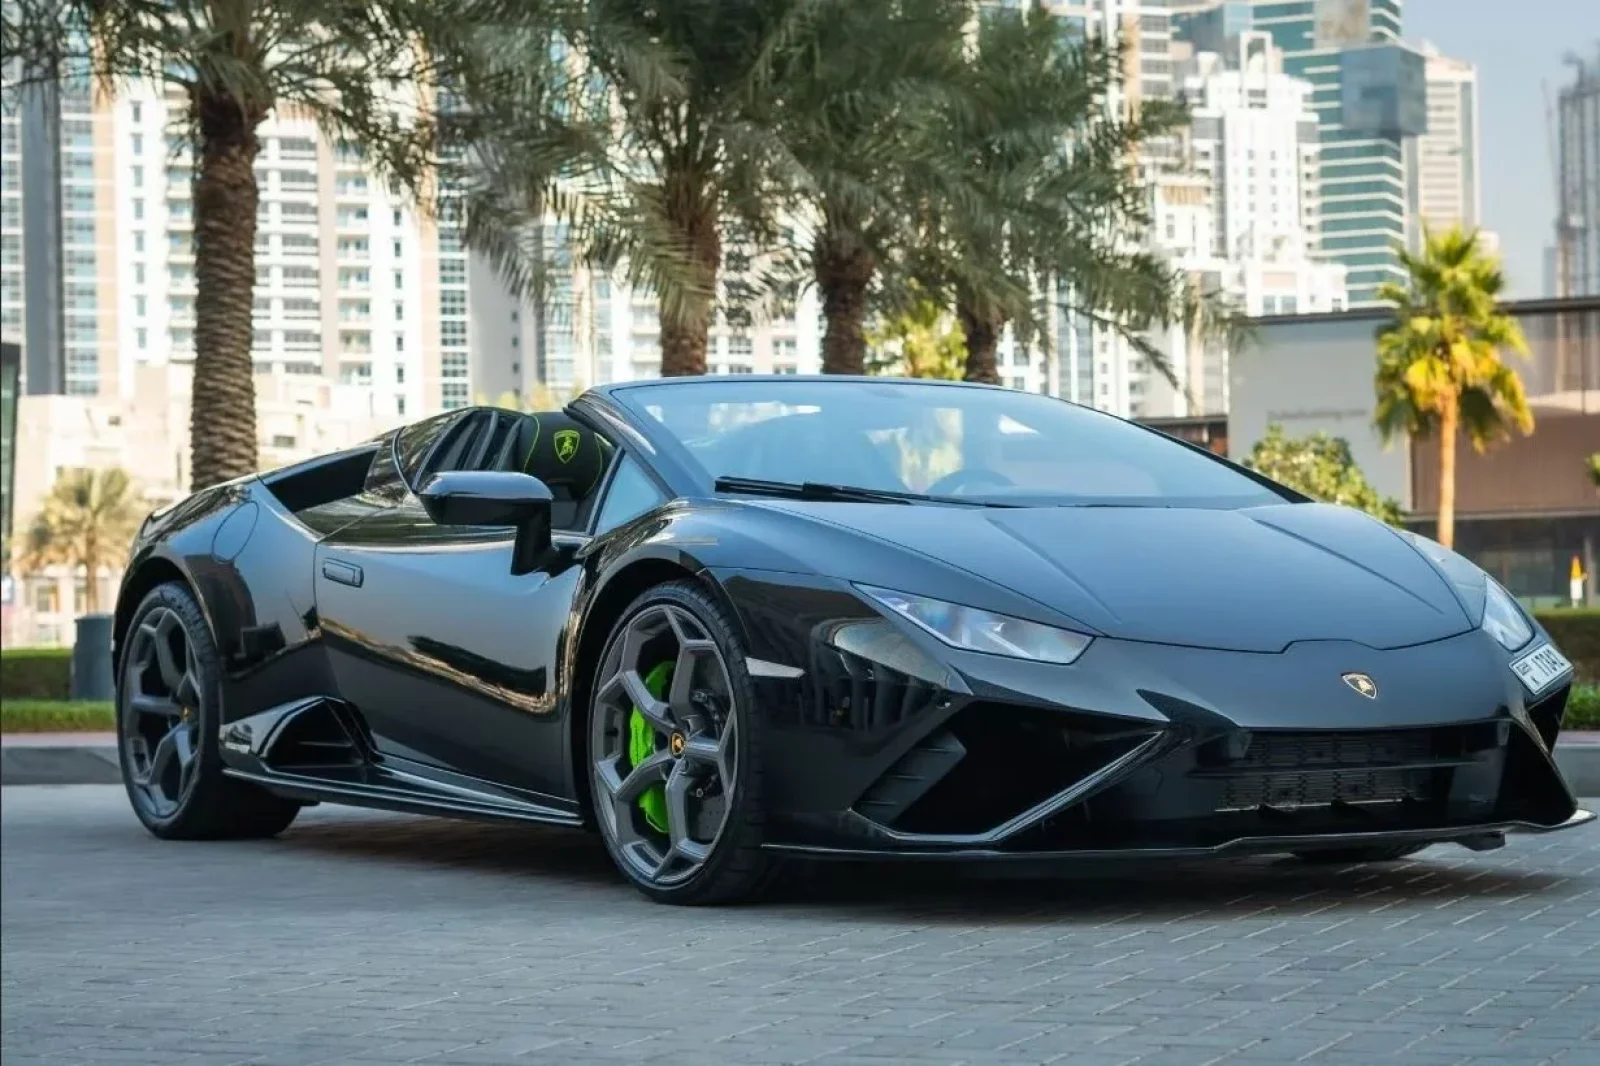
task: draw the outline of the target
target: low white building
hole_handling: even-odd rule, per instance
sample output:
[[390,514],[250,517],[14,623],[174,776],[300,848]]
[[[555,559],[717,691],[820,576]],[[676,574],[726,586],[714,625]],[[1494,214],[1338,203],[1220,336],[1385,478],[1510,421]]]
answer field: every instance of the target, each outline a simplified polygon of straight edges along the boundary
[[[18,401],[15,467],[13,540],[19,545],[62,470],[73,468],[127,470],[149,510],[179,500],[189,492],[190,464],[189,436],[192,366],[182,363],[136,365],[124,383],[130,395],[70,396],[57,395],[21,396]],[[373,390],[359,385],[344,385],[316,375],[264,374],[257,377],[257,431],[261,468],[269,469],[367,440],[400,421],[392,412],[376,411]],[[89,576],[53,566],[42,573],[11,573],[11,602],[3,606],[3,641],[7,646],[71,644],[74,619],[87,608]],[[96,576],[99,609],[111,609],[121,570],[109,567]]]

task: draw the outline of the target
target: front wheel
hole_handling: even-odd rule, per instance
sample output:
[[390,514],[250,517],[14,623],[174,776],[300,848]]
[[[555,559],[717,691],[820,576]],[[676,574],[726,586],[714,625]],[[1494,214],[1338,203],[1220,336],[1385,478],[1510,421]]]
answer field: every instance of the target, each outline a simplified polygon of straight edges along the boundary
[[597,822],[614,863],[643,894],[659,902],[693,905],[740,901],[756,894],[773,865],[761,848],[763,833],[761,734],[740,640],[722,607],[691,581],[661,585],[635,599],[612,631],[600,661],[589,720],[590,781]]

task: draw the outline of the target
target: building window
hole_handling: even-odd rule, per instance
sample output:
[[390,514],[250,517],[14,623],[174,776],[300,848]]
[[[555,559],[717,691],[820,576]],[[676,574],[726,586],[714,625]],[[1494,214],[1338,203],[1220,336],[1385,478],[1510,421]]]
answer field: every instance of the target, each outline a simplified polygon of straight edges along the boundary
[[147,328],[138,328],[136,331],[136,345],[138,349],[143,350],[147,349]]
[[131,103],[131,121],[136,124],[142,122],[142,105],[138,102]]
[[132,150],[133,154],[138,155],[142,155],[143,145],[143,139],[142,135],[138,133],[134,133],[131,138]]
[[145,250],[144,232],[140,231],[134,233],[134,250],[136,254],[142,254]]
[[35,585],[34,608],[37,613],[46,614],[53,614],[59,611],[59,591],[55,581],[45,580]]

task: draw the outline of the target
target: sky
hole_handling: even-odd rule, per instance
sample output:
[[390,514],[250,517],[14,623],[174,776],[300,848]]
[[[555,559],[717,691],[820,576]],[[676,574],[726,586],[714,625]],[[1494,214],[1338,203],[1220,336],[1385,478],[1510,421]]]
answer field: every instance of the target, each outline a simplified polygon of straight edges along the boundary
[[1572,50],[1591,56],[1600,38],[1600,0],[1404,0],[1403,35],[1412,42],[1431,41],[1444,54],[1471,62],[1478,67],[1481,107],[1483,225],[1500,236],[1511,295],[1525,298],[1543,296],[1544,248],[1552,243],[1555,206],[1553,168],[1542,81],[1548,86],[1552,102],[1558,87],[1572,80],[1572,69],[1561,62],[1564,54]]

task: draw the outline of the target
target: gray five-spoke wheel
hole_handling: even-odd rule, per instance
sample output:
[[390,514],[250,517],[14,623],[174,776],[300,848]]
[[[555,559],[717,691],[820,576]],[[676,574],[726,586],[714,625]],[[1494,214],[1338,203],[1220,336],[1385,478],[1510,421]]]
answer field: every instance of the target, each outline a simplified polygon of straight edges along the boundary
[[197,768],[202,687],[194,649],[178,613],[162,605],[145,616],[131,637],[124,680],[129,695],[121,723],[132,782],[157,819],[173,816],[193,786]]
[[[738,773],[736,718],[728,670],[721,652],[703,625],[689,611],[672,604],[651,604],[631,617],[603,662],[590,731],[598,818],[621,856],[637,876],[660,887],[681,884],[699,871],[709,858],[727,822]],[[645,798],[657,789],[660,818],[650,818]],[[670,679],[653,687],[647,679],[665,675],[670,663]]]

